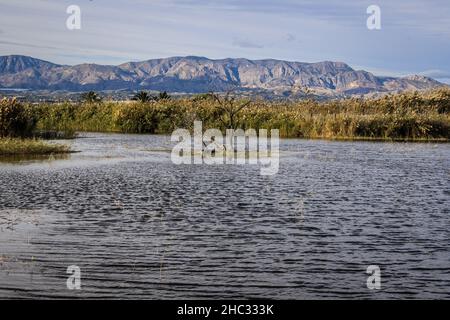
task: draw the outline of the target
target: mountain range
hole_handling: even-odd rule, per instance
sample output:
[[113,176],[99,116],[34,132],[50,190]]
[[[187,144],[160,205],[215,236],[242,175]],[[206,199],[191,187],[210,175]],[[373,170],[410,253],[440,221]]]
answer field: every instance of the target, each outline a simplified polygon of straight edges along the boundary
[[155,59],[139,62],[128,62],[117,66],[92,64],[68,65],[61,65],[26,56],[12,55],[8,56],[0,56],[0,88],[64,91],[75,92],[92,90],[96,91],[113,90],[153,90],[186,93],[198,93],[212,91],[221,92],[231,90],[266,91],[278,94],[294,93],[308,88],[318,95],[360,95],[378,93],[429,89],[445,85],[431,78],[415,75],[400,78],[376,76],[364,70],[355,70],[345,63],[327,61],[314,63],[294,62],[270,59],[260,60],[251,60],[242,58],[213,60],[203,57],[190,56]]

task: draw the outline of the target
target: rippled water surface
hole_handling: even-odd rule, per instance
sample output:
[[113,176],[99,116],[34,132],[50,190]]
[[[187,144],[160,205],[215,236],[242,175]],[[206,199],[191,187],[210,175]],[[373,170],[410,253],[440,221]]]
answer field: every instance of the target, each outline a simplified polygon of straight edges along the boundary
[[[446,144],[417,144],[362,142],[331,142],[315,140],[282,140],[280,146],[280,169],[276,176],[261,176],[258,166],[208,165],[173,165],[170,160],[171,139],[167,136],[87,134],[69,143],[80,152],[63,159],[31,159],[26,161],[0,162],[0,298],[53,298],[57,297],[174,299],[209,298],[450,298],[450,146]],[[70,264],[81,267],[81,290],[71,291],[66,288],[67,268]],[[381,290],[369,290],[366,285],[368,265],[378,265],[381,270]]]

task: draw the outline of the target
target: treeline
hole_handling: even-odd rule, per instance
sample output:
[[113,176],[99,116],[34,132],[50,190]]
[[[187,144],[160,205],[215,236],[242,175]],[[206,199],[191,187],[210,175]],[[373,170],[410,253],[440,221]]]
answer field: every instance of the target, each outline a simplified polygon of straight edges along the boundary
[[[121,102],[104,102],[94,99],[80,103],[41,104],[37,105],[19,104],[10,100],[3,100],[0,109],[0,134],[30,134],[37,131],[43,132],[48,131],[64,132],[69,135],[77,131],[85,131],[169,134],[177,128],[192,128],[195,120],[203,120],[203,128],[218,128],[223,130],[230,128],[279,129],[281,137],[341,139],[434,140],[450,140],[450,89],[440,89],[428,92],[393,94],[374,99],[350,99],[322,102],[307,100],[292,102],[277,102],[241,100],[230,95],[204,94],[192,98],[174,99],[167,97],[153,99],[141,94],[139,101]],[[5,112],[18,121],[6,119],[2,110],[15,110]]]

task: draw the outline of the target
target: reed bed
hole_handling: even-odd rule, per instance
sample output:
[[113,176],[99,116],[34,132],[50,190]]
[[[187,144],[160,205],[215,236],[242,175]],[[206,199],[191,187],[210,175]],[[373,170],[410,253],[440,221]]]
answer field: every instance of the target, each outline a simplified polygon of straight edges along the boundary
[[[372,99],[348,99],[318,102],[312,100],[273,102],[255,99],[234,115],[233,126],[244,129],[251,128],[280,129],[280,137],[291,138],[358,139],[373,140],[448,141],[450,137],[450,89],[446,88],[427,92],[415,92],[389,95]],[[36,128],[40,130],[53,130],[72,133],[80,131],[169,134],[177,128],[192,129],[194,120],[202,120],[204,129],[217,128],[224,130],[231,127],[230,117],[213,97],[208,95],[203,95],[192,98],[176,99],[167,99],[145,102],[103,102],[26,105],[27,114],[31,114],[36,123]],[[239,98],[230,102],[238,104]]]

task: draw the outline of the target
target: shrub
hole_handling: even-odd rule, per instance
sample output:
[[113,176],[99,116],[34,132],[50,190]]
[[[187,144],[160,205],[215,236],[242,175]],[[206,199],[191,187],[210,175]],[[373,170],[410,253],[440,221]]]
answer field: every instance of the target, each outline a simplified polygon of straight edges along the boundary
[[36,125],[36,120],[30,109],[25,107],[14,99],[2,99],[0,103],[0,137],[28,137],[32,136],[34,130]]
[[102,100],[102,99],[97,93],[93,91],[88,91],[90,92],[83,93],[81,96],[82,101],[87,102],[85,103],[90,103],[101,102]]

